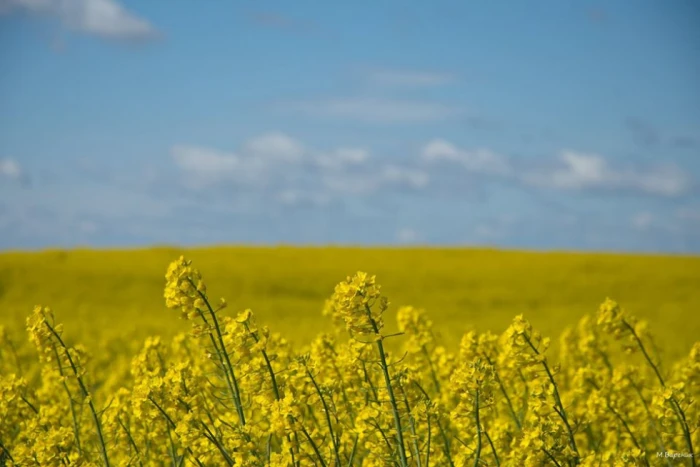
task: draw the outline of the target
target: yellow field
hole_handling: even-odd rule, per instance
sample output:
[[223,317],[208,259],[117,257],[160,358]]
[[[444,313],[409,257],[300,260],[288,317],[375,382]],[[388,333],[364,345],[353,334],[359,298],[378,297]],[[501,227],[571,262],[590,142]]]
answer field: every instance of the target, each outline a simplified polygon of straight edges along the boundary
[[0,270],[0,466],[235,466],[246,467],[435,466],[559,467],[695,465],[700,439],[700,346],[698,320],[700,258],[558,254],[436,249],[211,248],[184,252],[193,263],[174,249],[131,251],[85,251],[2,254]]
[[375,273],[394,306],[408,304],[427,309],[438,331],[448,343],[455,344],[467,329],[503,331],[515,315],[522,313],[546,335],[555,337],[567,326],[573,325],[583,314],[593,312],[606,297],[613,297],[641,318],[649,320],[669,358],[685,354],[700,333],[700,257],[688,257],[520,252],[460,249],[399,249],[219,247],[187,250],[163,248],[145,250],[107,251],[82,250],[0,254],[0,323],[23,325],[27,314],[36,303],[50,306],[58,312],[70,333],[83,336],[82,340],[135,333],[141,339],[152,333],[168,337],[188,326],[165,309],[162,299],[164,266],[183,252],[197,263],[214,295],[226,297],[234,311],[252,307],[261,321],[293,342],[304,343],[326,328],[327,322],[319,316],[325,299],[329,297],[336,283],[359,270]]

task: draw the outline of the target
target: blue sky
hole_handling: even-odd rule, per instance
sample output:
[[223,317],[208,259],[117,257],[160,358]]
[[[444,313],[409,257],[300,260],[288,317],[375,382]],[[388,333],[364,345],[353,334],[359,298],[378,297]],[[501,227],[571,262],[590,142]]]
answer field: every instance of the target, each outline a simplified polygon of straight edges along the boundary
[[688,0],[480,2],[231,2],[76,0],[0,0],[0,248],[232,243],[451,244],[546,249],[700,252],[700,2]]

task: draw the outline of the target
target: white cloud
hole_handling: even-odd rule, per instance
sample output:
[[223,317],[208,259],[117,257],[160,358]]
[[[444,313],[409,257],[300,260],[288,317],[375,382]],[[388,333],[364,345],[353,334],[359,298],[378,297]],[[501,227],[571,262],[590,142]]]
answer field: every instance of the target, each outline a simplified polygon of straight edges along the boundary
[[670,197],[682,195],[690,190],[692,183],[691,177],[676,166],[672,165],[649,167],[615,167],[601,155],[564,150],[553,160],[546,161],[538,166],[516,166],[514,159],[503,156],[489,149],[481,148],[470,150],[460,148],[443,139],[434,139],[424,146],[421,153],[422,159],[428,163],[446,162],[461,165],[467,172],[497,176],[535,187],[562,190],[604,190],[637,192],[655,196]]
[[564,189],[580,189],[604,185],[610,180],[610,172],[604,159],[598,155],[577,153],[567,150],[560,153],[559,164],[555,167],[549,167],[542,169],[523,173],[522,178],[528,185]]
[[670,197],[677,196],[685,193],[690,189],[692,182],[689,176],[679,168],[674,166],[669,166],[658,168],[644,172],[635,172],[623,174],[623,180],[626,185],[632,188],[638,188],[647,193],[652,194]]
[[449,142],[441,139],[435,139],[427,144],[423,149],[423,157],[427,160],[431,161],[438,160],[444,160],[456,162],[460,160],[460,150],[455,146]]
[[362,196],[371,195],[383,189],[407,188],[414,190],[420,190],[426,188],[430,180],[429,172],[402,165],[391,163],[386,164],[371,168],[371,170],[346,170],[340,171],[334,170],[322,172],[322,183],[326,190],[332,193],[344,196],[349,195]]
[[408,244],[415,243],[420,240],[420,234],[416,230],[409,228],[402,228],[397,231],[396,236],[396,240],[401,243]]
[[522,180],[527,184],[534,186],[570,190],[595,189],[625,190],[666,197],[678,196],[684,193],[690,188],[691,182],[690,178],[676,166],[668,166],[648,168],[630,168],[624,169],[612,167],[601,155],[580,153],[569,150],[563,150],[559,157],[557,166],[523,173]]
[[[672,168],[617,168],[599,155],[565,150],[557,157],[533,167],[485,148],[469,149],[461,148],[443,139],[434,139],[422,147],[419,159],[407,160],[374,158],[366,148],[345,146],[326,150],[315,149],[282,132],[268,132],[244,142],[234,152],[192,145],[176,145],[171,150],[172,160],[180,171],[185,185],[200,191],[219,185],[245,194],[238,197],[243,202],[251,198],[271,200],[285,206],[325,206],[335,200],[343,198],[363,198],[407,191],[430,193],[429,188],[441,187],[441,181],[460,182],[459,173],[499,179],[514,185],[569,191],[593,190],[603,192],[625,191],[667,197],[680,195],[690,188],[690,181],[680,170]],[[644,216],[630,221],[640,229],[645,225]],[[450,164],[449,172],[436,168],[437,164]]]
[[286,189],[277,194],[276,198],[281,204],[289,206],[295,206],[305,204],[307,204],[318,207],[325,206],[329,204],[331,200],[330,196],[328,194],[318,193],[296,189]]
[[296,162],[300,161],[305,152],[303,145],[292,138],[282,133],[276,132],[270,132],[257,137],[249,141],[244,147],[244,152],[254,157],[260,157],[272,160],[277,160],[291,162]]
[[321,167],[331,169],[342,169],[348,166],[360,165],[366,162],[370,158],[370,153],[368,150],[361,148],[339,148],[327,153],[318,154],[315,159],[316,163]]
[[0,176],[8,178],[17,180],[22,176],[22,172],[21,168],[17,162],[9,158],[5,158],[0,160]]
[[443,139],[434,139],[422,148],[422,157],[425,161],[430,162],[446,161],[462,165],[467,171],[476,173],[506,176],[510,174],[511,168],[508,160],[504,157],[488,149],[480,148],[473,150],[464,150]]
[[369,167],[370,152],[362,148],[342,147],[327,151],[319,151],[307,148],[300,142],[282,133],[270,132],[245,142],[237,152],[227,152],[201,146],[179,145],[171,147],[171,157],[184,176],[184,181],[190,188],[202,189],[224,182],[231,182],[262,192],[266,190],[275,191],[273,197],[283,204],[292,205],[303,203],[325,205],[331,196],[342,196],[351,195],[363,196],[375,193],[379,190],[396,188],[423,189],[430,183],[428,171],[398,163],[384,163]]
[[384,69],[382,70],[374,70],[368,73],[368,79],[372,82],[381,85],[387,86],[410,87],[430,87],[439,86],[451,83],[455,80],[455,76],[451,74],[427,71],[405,70],[394,70]]
[[222,152],[215,149],[203,147],[180,145],[176,145],[171,150],[171,154],[178,168],[204,182],[214,183],[228,178],[240,168],[242,164],[240,157],[233,153]]
[[297,165],[305,161],[307,156],[307,152],[301,143],[282,133],[276,132],[270,132],[251,139],[242,145],[240,152],[227,152],[212,148],[188,145],[176,145],[171,148],[171,155],[177,166],[185,175],[187,184],[193,188],[203,188],[209,185],[227,181],[231,181],[248,186],[265,184],[276,178],[290,176],[289,167]]
[[290,206],[303,204],[318,206],[328,205],[332,197],[351,195],[363,196],[388,186],[423,187],[427,182],[426,175],[414,170],[391,166],[383,166],[369,172],[366,166],[371,154],[364,148],[342,147],[326,151],[320,151],[308,148],[294,138],[279,132],[269,132],[243,143],[239,151],[227,152],[201,146],[179,145],[171,147],[171,157],[182,174],[184,184],[192,189],[201,190],[223,183],[232,183],[236,186],[275,199],[281,204]]
[[652,225],[654,221],[654,216],[650,212],[641,212],[635,215],[632,219],[632,225],[635,229],[644,231],[649,229]]
[[429,176],[427,172],[413,169],[396,165],[389,164],[384,167],[380,173],[380,181],[389,183],[402,184],[406,185],[412,188],[423,188],[427,186],[429,181]]
[[341,118],[376,124],[401,124],[418,123],[443,120],[458,114],[460,110],[450,106],[434,102],[424,101],[400,100],[369,98],[336,98],[325,100],[301,102],[283,104],[282,109],[316,116]]
[[23,10],[33,14],[40,14],[54,17],[58,19],[64,27],[76,31],[109,39],[120,40],[144,40],[151,39],[157,36],[157,31],[148,21],[135,15],[113,0],[0,0],[0,12],[10,12],[15,9]]
[[357,196],[366,195],[374,192],[379,188],[379,183],[377,177],[369,177],[364,174],[343,174],[338,173],[334,174],[324,174],[321,179],[322,185],[324,189],[336,195],[346,195]]

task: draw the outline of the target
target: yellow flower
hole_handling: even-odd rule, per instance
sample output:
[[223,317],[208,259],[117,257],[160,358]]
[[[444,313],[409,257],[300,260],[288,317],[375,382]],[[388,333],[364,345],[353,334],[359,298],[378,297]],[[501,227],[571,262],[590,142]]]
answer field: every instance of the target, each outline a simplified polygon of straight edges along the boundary
[[361,335],[377,335],[383,327],[382,313],[388,308],[388,299],[380,294],[380,286],[376,284],[376,277],[363,272],[357,272],[355,275],[338,284],[331,299],[332,312],[343,319],[347,328],[351,333]]

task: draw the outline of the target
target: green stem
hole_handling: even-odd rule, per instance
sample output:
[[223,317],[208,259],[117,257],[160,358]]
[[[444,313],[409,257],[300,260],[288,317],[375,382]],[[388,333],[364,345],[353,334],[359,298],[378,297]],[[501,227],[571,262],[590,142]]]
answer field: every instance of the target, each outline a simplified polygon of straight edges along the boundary
[[484,430],[484,434],[492,450],[492,452],[494,456],[495,462],[497,467],[500,466],[500,461],[498,456],[494,445],[491,439],[491,438],[486,430]]
[[613,408],[608,399],[607,403],[608,409],[613,413],[623,426],[625,430],[629,435],[632,440],[635,447],[643,452],[645,457],[645,465],[649,466],[649,464],[646,452],[639,443],[636,438],[627,422],[618,411]]
[[327,467],[327,465],[322,456],[316,444],[311,437],[305,427],[304,428],[302,424],[301,428],[302,432],[308,440],[320,462],[323,467]]
[[494,376],[497,383],[498,384],[502,394],[503,394],[512,417],[514,420],[519,431],[522,428],[521,423],[515,411],[510,398],[503,384],[498,372],[490,358],[486,354],[484,356],[489,364],[493,369]]
[[[148,395],[148,399],[158,410],[163,416],[167,423],[168,432],[170,435],[170,428],[175,429],[176,425],[169,415],[165,411],[155,400],[152,396]],[[198,465],[202,465],[198,458],[194,454],[192,450],[188,447],[186,449],[190,455],[194,458]]]
[[355,455],[356,455],[358,442],[359,440],[359,436],[355,436],[355,441],[354,441],[352,450],[350,454],[348,462],[347,467],[352,467]]
[[374,333],[378,338],[377,343],[380,359],[381,367],[384,375],[385,383],[388,392],[394,420],[395,424],[396,434],[401,465],[403,467],[408,467],[400,418],[398,407],[391,382],[382,338],[380,334],[376,321],[372,318],[369,306],[365,303],[365,308],[370,322],[372,326]]
[[170,455],[173,467],[177,467],[178,465],[177,455],[173,439],[172,438],[171,428],[168,425],[167,430],[167,431],[169,443]]
[[136,454],[138,461],[141,466],[143,465],[140,454],[139,450],[129,430],[122,421],[120,417],[117,417],[118,422],[126,434],[128,439],[129,443],[134,450]]
[[69,352],[67,347],[60,336],[46,320],[44,322],[48,328],[58,341],[63,349],[73,372],[76,378],[84,398],[87,398],[92,417],[95,425],[100,443],[101,453],[103,461],[106,467],[110,466],[105,442],[103,437],[101,424],[92,400],[89,396],[87,389]]
[[315,379],[305,364],[306,372],[310,379],[316,391],[319,396],[322,403],[324,409],[324,413],[330,434],[333,445],[336,458],[335,461],[336,466],[340,466],[341,461],[340,456],[338,443],[333,430],[332,423],[330,417],[330,412],[328,406],[322,393]]
[[[666,450],[663,440],[649,408],[649,406],[642,393],[641,390],[632,379],[628,378],[632,387],[634,388],[639,397],[641,401],[656,437],[659,444],[659,452],[665,452]],[[671,467],[672,465],[669,459],[665,457],[667,466]]]
[[[275,374],[272,367],[271,362],[267,353],[265,349],[261,349],[261,353],[266,364],[266,367],[270,376],[274,395],[277,401],[281,401],[281,397]],[[291,439],[289,435],[290,434],[286,434],[286,438],[290,444],[290,448],[289,450],[292,461],[292,465],[296,464],[295,463],[295,458],[293,450],[291,446]],[[259,339],[258,335],[250,330],[247,323],[245,323],[246,331],[252,336],[256,343],[258,343]]]
[[205,423],[200,422],[201,426],[207,431],[208,436],[206,436],[215,446],[219,451],[224,458],[228,466],[233,466],[234,462],[233,460],[223,446],[217,439]]
[[426,458],[426,462],[425,467],[429,467],[430,463],[430,455],[431,441],[431,437],[432,433],[431,432],[430,413],[428,412],[426,413],[427,417],[427,437]]
[[[571,447],[576,455],[574,462],[575,466],[580,463],[580,455],[576,443],[572,428],[569,422],[559,394],[558,387],[548,366],[547,362],[543,359],[541,362],[548,376],[548,378],[552,385],[556,404],[555,410],[566,426],[568,433]],[[527,342],[535,354],[539,356],[541,354],[532,343],[530,339],[526,334],[524,336]]]
[[427,349],[425,345],[421,345],[421,348],[424,355],[428,362],[429,368],[431,373],[431,377],[435,386],[437,394],[439,394],[441,390],[439,380],[431,359],[430,354]]
[[64,373],[59,354],[56,345],[52,343],[52,347],[56,360],[57,366],[59,373],[62,378],[62,384],[68,397],[69,405],[69,409],[71,414],[74,434],[77,448],[80,455],[82,455],[82,450],[79,430],[79,426],[76,415],[75,407],[71,392],[65,379],[64,378]]
[[409,417],[409,427],[411,432],[412,438],[412,442],[414,454],[417,462],[417,467],[421,467],[420,451],[418,445],[418,438],[415,427],[415,419],[411,413],[411,409],[405,392],[402,386],[399,385],[404,404]]
[[475,458],[474,467],[478,467],[480,459],[481,452],[482,446],[481,427],[479,413],[479,389],[477,388],[475,392],[475,417],[477,433],[477,444]]
[[[440,421],[439,412],[436,415],[436,420],[441,437],[443,441],[446,456],[448,460],[450,467],[455,467],[453,461],[451,457],[451,451],[450,442],[442,425]],[[414,381],[414,385],[421,391],[428,401],[431,400],[429,396],[422,386],[418,383]]]
[[[1,453],[4,457],[6,455],[9,460],[13,463],[15,463],[15,462],[8,449],[4,446],[2,442],[0,440],[0,451],[1,449],[0,455]],[[3,460],[1,456],[0,459],[1,460]]]
[[542,448],[542,450],[557,467],[561,467],[561,465],[546,448]]
[[[219,323],[216,314],[204,293],[198,290],[196,291],[204,302],[208,310],[214,325],[220,347],[220,353],[219,357],[225,362],[225,371],[228,371],[233,388],[231,388],[234,398],[239,419],[242,426],[246,424],[241,399],[240,392],[235,374],[234,369],[224,343]],[[190,279],[189,281],[192,286],[196,287]]]
[[[691,466],[695,467],[697,465],[690,432],[685,413],[676,399],[672,394],[670,401],[675,414],[681,424],[682,429],[686,444],[689,450],[689,455]],[[646,360],[653,370],[662,388],[666,388],[665,382],[657,366],[653,362],[647,351],[645,346],[633,327],[625,320],[623,318],[622,322],[628,329],[641,350]]]

